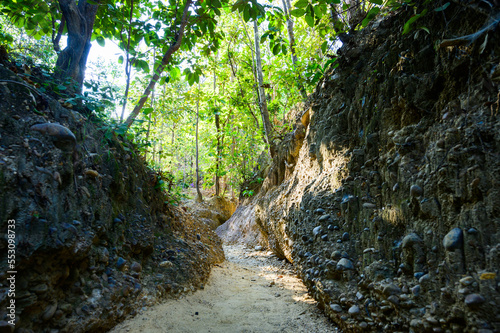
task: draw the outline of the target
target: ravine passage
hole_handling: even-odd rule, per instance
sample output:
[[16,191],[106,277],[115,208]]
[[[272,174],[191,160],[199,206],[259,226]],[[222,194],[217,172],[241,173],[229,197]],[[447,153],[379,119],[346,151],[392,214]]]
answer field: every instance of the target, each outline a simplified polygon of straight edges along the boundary
[[206,332],[217,333],[221,332],[234,333],[281,332],[307,333],[340,332],[316,306],[317,302],[309,295],[306,288],[294,272],[292,266],[284,260],[280,260],[269,251],[250,249],[242,245],[224,245],[226,261],[214,267],[208,281],[202,290],[186,294],[177,299],[171,299],[162,304],[140,310],[140,314],[117,325],[110,333],[139,332],[199,333]]

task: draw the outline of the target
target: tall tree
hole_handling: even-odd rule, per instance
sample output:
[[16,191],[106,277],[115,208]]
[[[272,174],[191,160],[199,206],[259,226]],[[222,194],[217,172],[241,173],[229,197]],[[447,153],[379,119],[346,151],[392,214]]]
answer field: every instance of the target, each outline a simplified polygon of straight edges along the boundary
[[[222,151],[221,142],[221,137],[220,114],[220,110],[217,106],[217,102],[215,97],[215,106],[214,111],[215,115],[216,137],[216,155],[215,178],[215,196],[220,196],[220,168]],[[216,72],[217,62],[216,64],[217,58],[217,54],[214,60],[214,67],[213,88],[214,96],[216,96],[216,78],[217,80]]]
[[254,28],[255,46],[256,66],[256,70],[258,79],[259,99],[259,105],[261,113],[264,130],[269,148],[269,152],[272,159],[275,155],[276,148],[273,139],[273,133],[272,129],[268,110],[267,105],[267,101],[265,92],[264,87],[262,67],[262,63],[260,49],[260,41],[257,20],[254,20]]
[[[287,29],[289,37],[289,45],[291,56],[292,63],[295,70],[297,62],[297,57],[295,47],[295,39],[294,28],[292,19],[290,15],[290,9],[291,7],[290,0],[282,0],[284,10],[286,17],[287,25]],[[298,84],[301,95],[304,100],[307,98],[307,93],[301,79],[300,74],[297,74],[299,80]]]
[[[120,123],[122,122],[125,113],[130,85],[132,62],[130,59],[130,52],[132,33],[132,22],[134,10],[134,0],[130,0],[130,11],[129,20],[128,24],[129,24],[127,35],[127,39],[125,51],[126,56],[125,63],[126,84],[125,91],[123,99],[122,110],[120,117]],[[125,42],[122,38],[122,43],[125,47]],[[155,54],[154,54],[153,59],[155,58]],[[155,48],[154,53],[156,52]]]
[[[252,73],[255,82],[259,82],[258,81],[256,73],[255,59],[254,50],[252,47],[252,42],[249,34],[246,28],[246,25],[241,16],[239,16],[241,23],[242,23],[245,34],[248,40],[248,46],[251,51],[251,63]],[[250,103],[248,103],[248,107],[251,114],[254,117],[258,131],[261,133],[260,127],[258,119],[253,112],[252,108]],[[236,77],[236,72],[233,67],[232,62],[230,62],[231,68],[234,76],[235,75]],[[241,87],[241,86],[238,76],[238,82],[240,85],[241,93],[243,97],[244,95],[244,91]],[[259,90],[257,86],[256,92],[257,100],[259,97]],[[263,137],[263,141],[266,142],[266,138],[264,133]]]
[[203,200],[202,194],[200,190],[199,181],[200,181],[199,168],[199,114],[199,110],[200,88],[200,83],[198,83],[197,101],[196,106],[196,183],[195,181],[197,194],[196,201],[198,202],[202,202]]
[[77,2],[76,0],[59,0],[60,8],[63,16],[63,20],[61,24],[65,24],[68,32],[67,43],[66,48],[59,53],[56,65],[56,76],[60,81],[70,78],[75,82],[76,86],[75,92],[79,93],[82,89],[88,55],[91,47],[90,42],[97,11],[100,0],[96,0],[91,2],[87,0],[81,0]]
[[142,96],[125,122],[126,125],[129,129],[133,122],[140,112],[142,108],[146,102],[151,92],[154,88],[160,77],[160,75],[165,69],[165,68],[169,63],[173,54],[178,51],[182,43],[183,38],[185,33],[186,26],[189,22],[190,8],[189,8],[194,0],[187,0],[184,7],[183,12],[180,23],[179,28],[176,32],[172,43],[167,50],[163,56],[161,62],[155,70],[154,74],[144,92]]

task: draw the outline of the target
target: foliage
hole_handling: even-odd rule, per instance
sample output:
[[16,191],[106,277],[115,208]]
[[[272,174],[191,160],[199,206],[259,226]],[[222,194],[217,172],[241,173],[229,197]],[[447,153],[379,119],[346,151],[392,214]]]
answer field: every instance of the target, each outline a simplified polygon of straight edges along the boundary
[[[447,10],[449,3],[427,1],[416,3],[393,0],[346,1],[336,0],[298,0],[293,3],[290,13],[295,25],[295,61],[292,61],[286,14],[280,6],[255,0],[199,0],[190,4],[184,33],[178,51],[165,62],[163,57],[178,40],[185,0],[100,0],[91,40],[105,48],[111,43],[116,43],[121,51],[111,63],[103,61],[88,65],[87,78],[82,93],[67,96],[71,82],[59,82],[49,77],[55,66],[59,44],[67,33],[58,0],[13,0],[0,2],[0,12],[9,19],[0,17],[0,44],[8,45],[10,52],[17,52],[20,63],[38,64],[44,79],[39,88],[61,98],[67,106],[83,108],[107,122],[103,127],[105,138],[119,135],[133,141],[151,167],[163,171],[156,185],[167,191],[174,202],[179,202],[183,188],[195,183],[195,141],[196,105],[199,105],[199,162],[205,189],[213,186],[216,175],[229,190],[238,190],[239,184],[252,179],[259,154],[266,149],[261,119],[258,108],[258,84],[256,80],[252,22],[259,23],[265,95],[276,136],[273,140],[280,140],[291,128],[284,117],[289,110],[303,100],[300,93],[302,87],[310,94],[327,70],[339,66],[335,52],[340,43],[338,38],[364,28],[378,16],[397,10],[406,10],[412,15],[402,27],[402,33],[410,33],[414,28],[429,29],[418,25],[425,14]],[[131,129],[118,121],[119,105],[138,105],[146,90],[150,96],[141,107]],[[255,193],[247,187],[241,194],[249,197]],[[124,77],[131,81],[125,84]],[[127,75],[121,73],[123,67]],[[216,130],[216,117],[219,124]]]
[[13,58],[18,61],[29,66],[40,66],[48,71],[54,68],[56,57],[53,51],[51,42],[46,38],[41,37],[37,39],[30,37],[26,31],[17,27],[8,20],[8,18],[0,14],[0,45],[4,45]]
[[5,30],[4,25],[7,23],[5,19],[0,16],[0,45],[2,45],[6,46],[10,45],[14,42],[14,38],[10,33]]
[[172,174],[167,173],[159,171],[157,174],[157,178],[156,182],[155,189],[159,189],[167,193],[167,199],[166,203],[173,205],[179,205],[183,198],[184,200],[188,196],[182,192],[181,187],[174,186],[175,179]]

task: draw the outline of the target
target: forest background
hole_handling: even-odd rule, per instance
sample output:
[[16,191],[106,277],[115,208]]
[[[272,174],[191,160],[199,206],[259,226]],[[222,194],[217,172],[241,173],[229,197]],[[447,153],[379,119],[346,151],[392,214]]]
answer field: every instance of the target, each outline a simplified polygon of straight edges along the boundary
[[[117,136],[133,142],[146,162],[162,176],[160,183],[177,202],[182,197],[182,189],[196,186],[199,200],[203,197],[197,187],[202,186],[218,196],[250,196],[255,193],[247,186],[252,182],[262,182],[258,172],[275,153],[276,146],[292,128],[287,113],[294,108],[299,108],[330,66],[337,66],[336,50],[358,30],[364,28],[378,15],[387,15],[396,10],[415,10],[415,3],[391,0],[306,0],[273,2],[209,0],[7,0],[0,3],[0,53],[11,62],[13,69],[30,85],[60,101],[63,106],[77,110],[102,127],[102,141]],[[429,30],[415,23],[425,12],[417,13],[401,28],[404,34],[413,29]],[[446,3],[433,11],[442,11],[450,3]]]

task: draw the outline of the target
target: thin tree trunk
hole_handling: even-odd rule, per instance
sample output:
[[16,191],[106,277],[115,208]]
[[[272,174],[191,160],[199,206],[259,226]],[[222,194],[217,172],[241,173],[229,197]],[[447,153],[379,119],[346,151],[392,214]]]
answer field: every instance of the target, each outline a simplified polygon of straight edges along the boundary
[[[148,142],[149,136],[150,135],[151,121],[152,114],[149,114],[148,129],[147,128],[146,138],[146,142]],[[152,92],[151,103],[151,107],[154,108],[155,98],[154,89]],[[146,160],[148,150],[146,148],[144,157]],[[123,111],[122,113],[122,118],[123,116]]]
[[55,18],[53,14],[52,17],[52,41],[54,50],[57,54],[61,51],[59,43],[63,33],[65,25],[65,18],[66,17],[62,16],[61,21],[57,30],[57,35],[56,33],[55,22]]
[[[242,23],[244,30],[246,36],[249,42],[249,46],[251,51],[252,57],[252,71],[254,78],[255,82],[258,82],[257,76],[256,72],[257,72],[255,64],[255,54],[254,50],[251,46],[252,42],[249,34],[246,28],[246,24],[243,20],[240,13],[239,19]],[[260,126],[258,121],[253,112],[251,108],[249,106],[249,109],[252,115],[256,121],[257,128],[261,134]],[[259,88],[257,85],[256,89],[257,101],[261,100],[260,99],[260,95]],[[263,138],[263,142],[267,144],[267,139],[264,132]]]
[[75,87],[69,87],[68,92],[73,93],[81,93],[85,74],[86,64],[91,45],[90,40],[92,35],[93,27],[98,7],[100,0],[96,0],[91,4],[85,0],[80,0],[77,5],[76,0],[59,0],[59,4],[61,9],[68,33],[67,42],[67,47],[59,53],[56,63],[55,76],[60,82],[64,82],[68,77],[74,81]]
[[[216,150],[217,152],[216,159],[215,182],[215,195],[217,198],[220,194],[220,157],[221,153],[220,130],[220,116],[218,110],[216,110],[215,115],[216,134],[217,144]],[[216,65],[214,62],[214,75],[213,86],[214,96],[216,92]]]
[[[146,142],[148,142],[150,134],[151,122],[151,120],[149,120],[148,125],[146,136]],[[144,155],[144,160],[146,160],[148,151],[148,149],[146,149]]]
[[[234,167],[234,160],[236,145],[236,135],[233,134],[237,132],[237,127],[233,126],[231,132],[233,133],[232,136],[231,149],[232,163],[231,167]],[[234,199],[234,189],[233,176],[231,173],[231,179],[230,177],[231,185],[231,198]],[[234,115],[231,116],[232,120],[233,122],[234,120]]]
[[185,179],[186,167],[186,159],[185,155],[182,159],[182,170],[183,174],[182,179],[182,187],[185,183]]
[[200,190],[199,183],[199,145],[198,141],[199,117],[199,102],[200,88],[200,84],[198,81],[198,92],[196,110],[196,186],[197,196],[196,201],[198,202],[202,202],[203,200],[202,194]]
[[240,13],[240,15],[239,18],[242,23],[245,33],[246,36],[249,42],[249,44],[248,44],[250,48],[252,56],[252,69],[255,80],[257,81],[254,58],[255,60],[254,50],[251,46],[252,43],[251,40],[250,36],[246,28],[246,24],[243,20]]
[[130,45],[132,29],[132,23],[134,4],[134,0],[131,0],[131,5],[129,21],[129,25],[127,45],[126,54],[125,68],[126,78],[126,85],[123,103],[122,110],[120,118],[120,123],[124,122],[123,121],[125,111],[128,97],[130,83],[131,69],[132,65],[130,61]]
[[187,0],[184,8],[180,26],[175,41],[168,49],[164,55],[161,63],[156,70],[148,86],[145,90],[141,98],[125,122],[128,129],[131,126],[136,117],[137,117],[148,98],[151,92],[159,79],[159,75],[163,72],[165,68],[168,64],[173,54],[180,48],[185,31],[185,28],[188,23],[189,9],[190,5],[192,4],[193,0]]
[[[244,101],[245,91],[242,87],[239,77],[236,76],[236,71],[234,67],[230,56],[228,59],[229,61],[233,76],[231,77],[235,77],[239,86],[241,95]],[[255,115],[250,104],[251,103],[245,102],[246,103],[250,113],[254,119],[255,121],[257,130],[261,133],[260,125],[258,119]],[[229,53],[229,48],[228,50],[228,55]],[[253,63],[253,59],[252,57],[252,61]]]
[[[295,38],[294,33],[293,22],[290,16],[290,9],[291,7],[290,0],[282,0],[283,5],[287,23],[287,27],[289,38],[289,46],[291,54],[291,58],[294,69],[296,69],[297,58],[296,54],[295,45]],[[303,84],[302,83],[302,79],[300,75],[301,74],[297,74],[297,78],[299,79],[298,85],[301,95],[304,100],[307,98],[307,93]]]
[[217,152],[216,161],[215,182],[215,195],[218,196],[220,195],[220,176],[219,178],[220,170],[220,122],[219,115],[216,114],[215,119],[216,128],[217,134]]
[[[156,141],[153,145],[152,160],[151,159],[153,166],[155,161],[156,145]],[[155,118],[154,122],[154,126],[156,129],[156,125],[157,123],[156,118]]]
[[263,78],[261,58],[260,49],[260,39],[258,29],[257,21],[255,19],[254,24],[255,45],[256,61],[256,70],[258,79],[259,97],[259,103],[265,134],[268,142],[270,155],[272,159],[275,155],[275,146],[273,140],[273,136],[272,129],[270,121],[269,114],[267,107],[267,102],[265,92],[263,85]]

